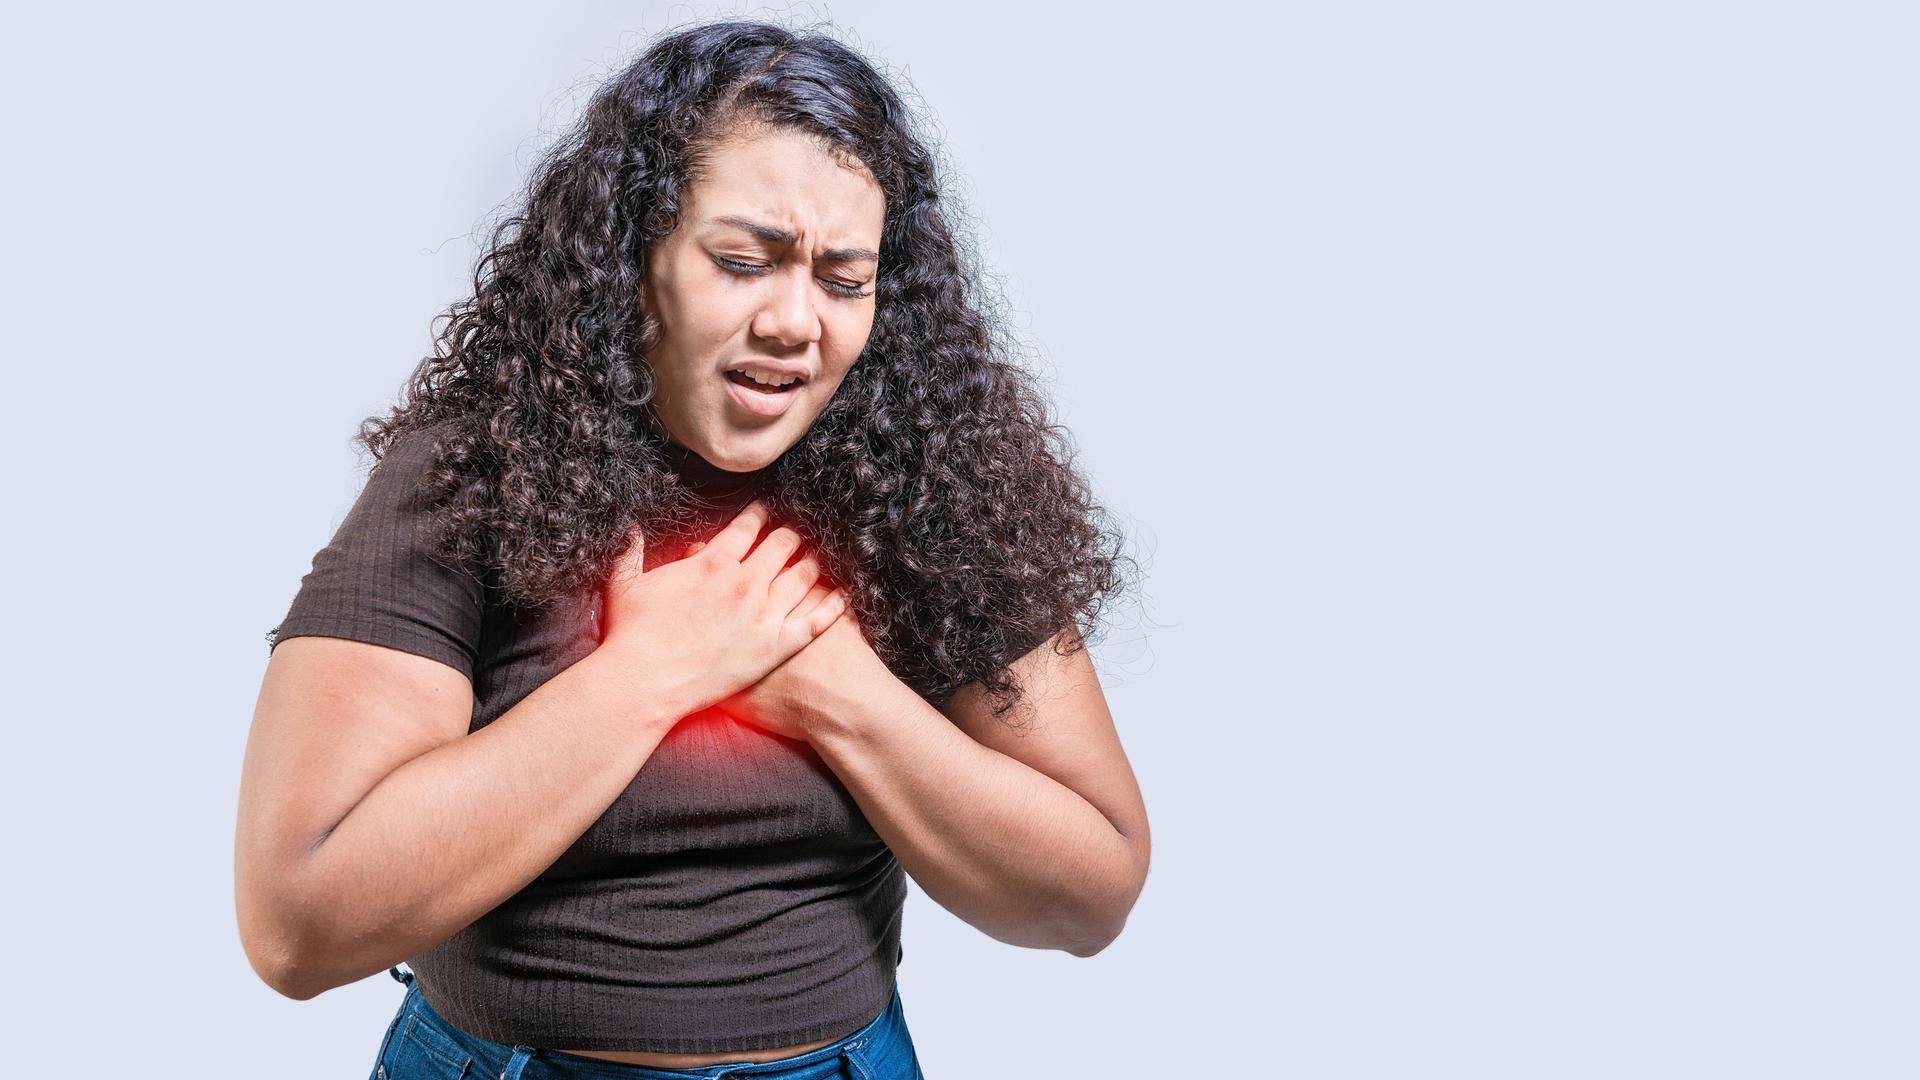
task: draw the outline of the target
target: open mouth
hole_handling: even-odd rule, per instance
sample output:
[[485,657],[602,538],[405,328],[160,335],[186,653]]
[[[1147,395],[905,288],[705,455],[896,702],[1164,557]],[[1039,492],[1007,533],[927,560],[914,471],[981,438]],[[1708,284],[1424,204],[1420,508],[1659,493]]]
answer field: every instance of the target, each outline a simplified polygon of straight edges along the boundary
[[776,396],[796,390],[803,384],[803,380],[797,379],[784,386],[773,386],[760,383],[740,371],[728,371],[725,376],[731,381],[751,391],[772,396]]

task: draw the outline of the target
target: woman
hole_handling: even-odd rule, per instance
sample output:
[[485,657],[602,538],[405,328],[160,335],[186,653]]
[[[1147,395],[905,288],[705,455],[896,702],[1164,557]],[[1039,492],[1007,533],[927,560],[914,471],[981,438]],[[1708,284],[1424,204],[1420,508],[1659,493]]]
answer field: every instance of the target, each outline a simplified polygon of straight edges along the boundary
[[378,464],[276,630],[245,759],[236,853],[238,917],[248,955],[265,982],[299,1000],[389,968],[408,988],[375,1062],[375,1077],[446,1076],[919,1076],[896,985],[905,871],[944,907],[1001,941],[1090,957],[1117,935],[1145,880],[1149,839],[1144,807],[1081,639],[1131,563],[1058,446],[1040,397],[1013,363],[947,225],[931,158],[894,89],[863,59],[831,37],[727,20],[666,35],[596,94],[577,130],[543,164],[397,408],[361,431]]

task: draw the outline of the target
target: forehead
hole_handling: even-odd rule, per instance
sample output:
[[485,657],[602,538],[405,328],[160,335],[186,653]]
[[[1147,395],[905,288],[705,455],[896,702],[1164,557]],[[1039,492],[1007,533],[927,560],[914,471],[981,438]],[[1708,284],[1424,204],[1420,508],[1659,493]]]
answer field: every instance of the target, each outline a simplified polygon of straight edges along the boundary
[[813,138],[791,131],[773,131],[732,137],[717,143],[708,153],[703,174],[692,184],[687,201],[687,218],[699,233],[748,233],[715,220],[724,217],[747,218],[797,235],[809,247],[843,246],[854,243],[877,248],[884,222],[885,196],[866,170],[845,156],[831,153]]

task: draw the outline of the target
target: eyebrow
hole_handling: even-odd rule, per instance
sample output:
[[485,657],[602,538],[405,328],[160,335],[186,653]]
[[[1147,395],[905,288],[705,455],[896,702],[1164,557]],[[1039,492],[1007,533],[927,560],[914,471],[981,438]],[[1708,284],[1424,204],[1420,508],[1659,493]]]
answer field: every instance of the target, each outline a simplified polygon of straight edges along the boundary
[[[711,219],[714,223],[736,227],[745,230],[761,240],[780,245],[791,245],[798,239],[795,235],[779,228],[737,216],[727,215]],[[878,261],[878,254],[866,247],[828,248],[818,257],[823,261],[843,263],[861,261]]]

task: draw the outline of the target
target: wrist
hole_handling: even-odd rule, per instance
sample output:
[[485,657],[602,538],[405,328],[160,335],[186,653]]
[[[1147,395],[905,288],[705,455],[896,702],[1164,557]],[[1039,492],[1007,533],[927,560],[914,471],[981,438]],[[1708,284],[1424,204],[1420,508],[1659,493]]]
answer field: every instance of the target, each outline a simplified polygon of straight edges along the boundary
[[807,725],[810,740],[817,745],[864,740],[875,726],[901,714],[902,709],[924,703],[912,689],[875,657],[872,664],[811,689],[806,704]]
[[616,688],[621,710],[641,726],[669,728],[686,716],[711,704],[711,694],[696,677],[678,672],[668,665],[650,663],[647,658],[608,640],[579,662],[590,670],[594,679]]

